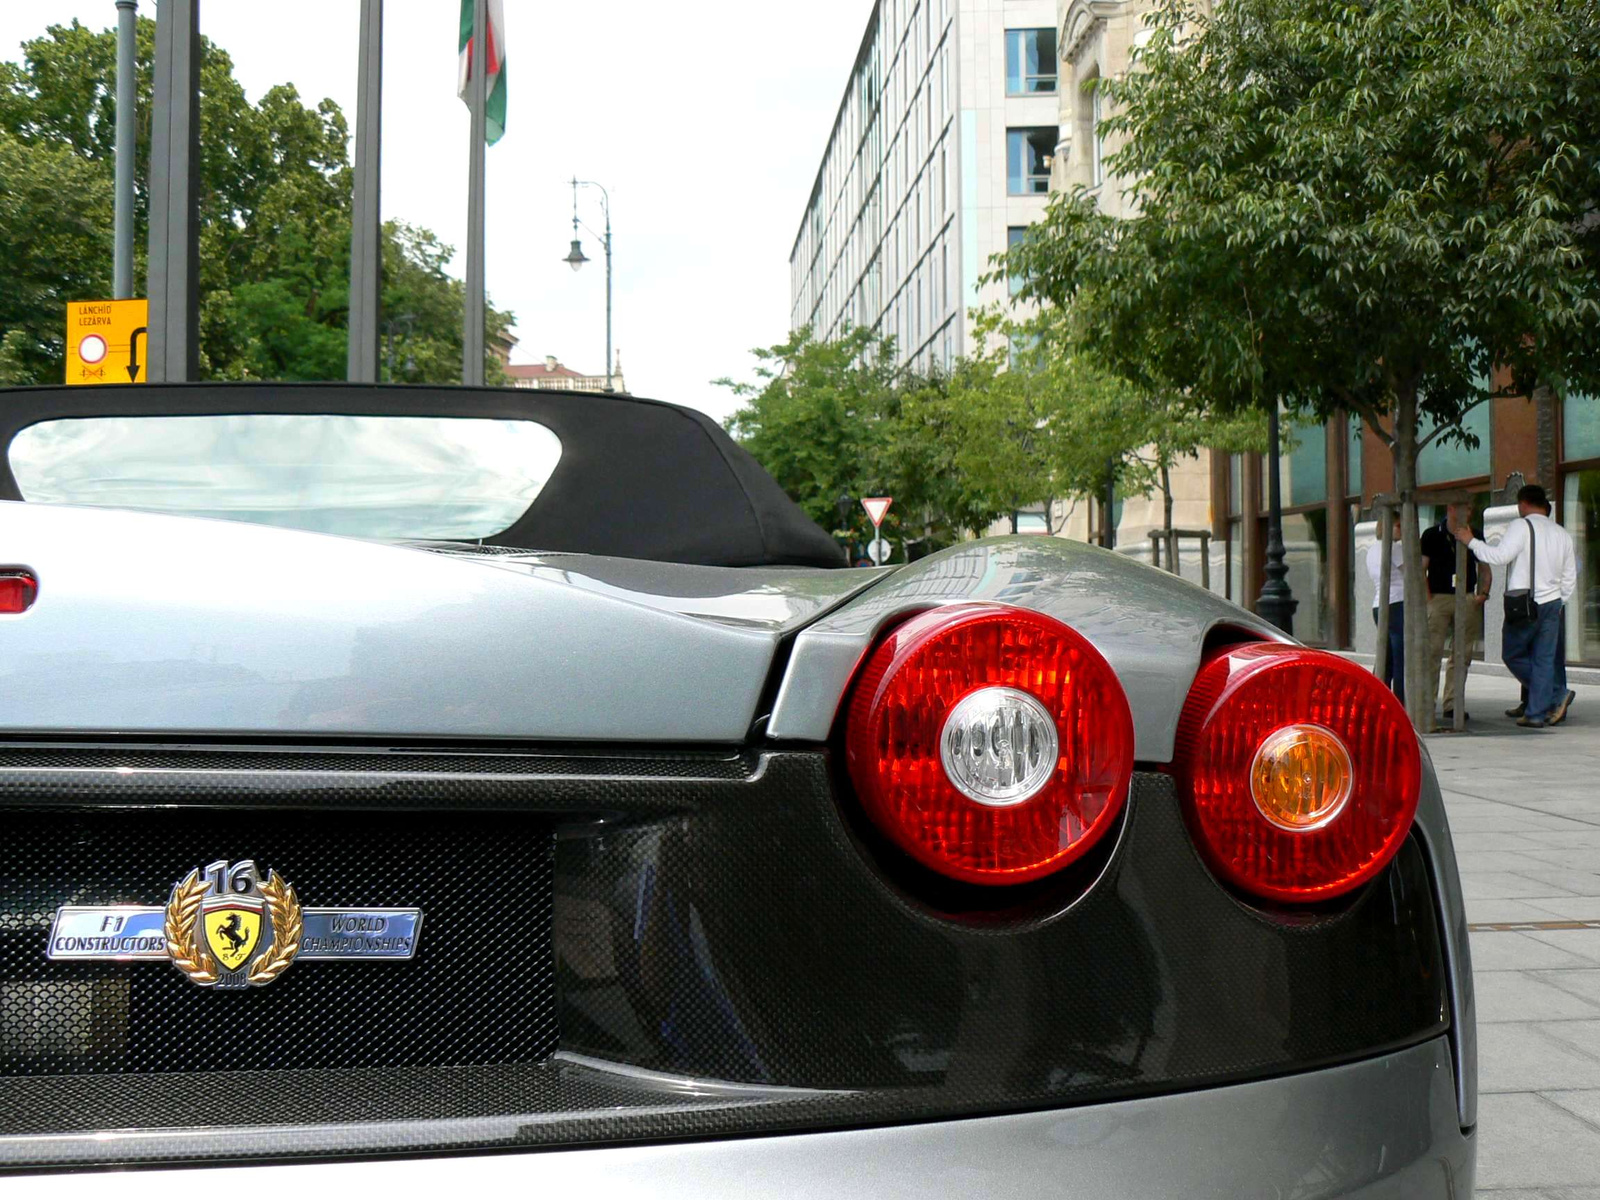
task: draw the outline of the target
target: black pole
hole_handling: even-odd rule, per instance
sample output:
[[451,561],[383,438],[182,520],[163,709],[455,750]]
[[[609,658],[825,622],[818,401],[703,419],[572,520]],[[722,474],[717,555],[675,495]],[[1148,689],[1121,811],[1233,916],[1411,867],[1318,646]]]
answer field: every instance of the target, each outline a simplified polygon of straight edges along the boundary
[[1108,459],[1106,486],[1105,492],[1104,539],[1105,548],[1112,549],[1116,544],[1115,497],[1116,477],[1116,459]]
[[1288,571],[1282,534],[1280,422],[1278,408],[1275,402],[1269,408],[1269,439],[1268,472],[1269,498],[1265,574],[1265,581],[1257,603],[1257,615],[1293,636],[1293,618],[1298,602],[1293,598],[1286,578]]

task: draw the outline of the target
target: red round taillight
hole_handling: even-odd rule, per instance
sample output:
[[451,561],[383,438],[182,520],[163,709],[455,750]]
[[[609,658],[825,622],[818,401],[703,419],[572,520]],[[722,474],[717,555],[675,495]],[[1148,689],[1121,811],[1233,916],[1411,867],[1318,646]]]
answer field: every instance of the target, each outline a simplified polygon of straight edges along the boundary
[[1342,895],[1374,877],[1390,862],[1410,830],[1420,793],[1420,746],[1402,705],[1369,671],[1337,655],[1275,643],[1232,646],[1202,665],[1178,725],[1177,764],[1188,825],[1202,853],[1218,876],[1255,895],[1283,901],[1310,902]]
[[1128,792],[1133,762],[1133,726],[1127,700],[1112,668],[1084,637],[1052,618],[1027,610],[995,605],[962,605],[925,612],[895,628],[873,652],[854,691],[847,718],[846,752],[850,775],[868,816],[893,842],[924,865],[953,878],[981,884],[1012,884],[1038,879],[1081,857],[1112,826]]

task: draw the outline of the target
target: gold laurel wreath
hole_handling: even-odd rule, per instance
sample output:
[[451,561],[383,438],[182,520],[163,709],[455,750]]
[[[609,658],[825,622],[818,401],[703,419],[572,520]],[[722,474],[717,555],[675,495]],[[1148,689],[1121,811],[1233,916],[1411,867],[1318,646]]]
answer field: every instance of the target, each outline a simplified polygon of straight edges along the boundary
[[266,902],[267,913],[272,923],[274,937],[270,950],[257,961],[247,977],[250,984],[259,985],[272,981],[290,965],[299,951],[303,928],[301,909],[292,886],[273,870],[266,881],[260,884],[260,890]]
[[195,930],[203,900],[210,887],[209,881],[202,878],[196,868],[174,890],[165,915],[164,931],[168,952],[176,966],[198,985],[214,985],[218,978],[214,961],[196,941]]
[[[164,930],[168,952],[175,965],[198,985],[214,985],[218,980],[216,964],[196,938],[196,928],[204,899],[211,885],[196,869],[175,888],[166,910]],[[260,886],[273,931],[273,942],[270,950],[257,961],[246,978],[248,983],[258,985],[270,982],[285,970],[298,954],[303,930],[302,913],[294,889],[274,871]]]

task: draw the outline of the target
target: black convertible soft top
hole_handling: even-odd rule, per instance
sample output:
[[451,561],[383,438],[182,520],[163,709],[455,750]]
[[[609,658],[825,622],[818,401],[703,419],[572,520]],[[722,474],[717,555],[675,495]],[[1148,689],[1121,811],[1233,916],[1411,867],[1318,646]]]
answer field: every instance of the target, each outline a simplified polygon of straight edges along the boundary
[[[843,566],[841,549],[713,419],[696,410],[638,397],[525,389],[319,383],[206,383],[0,389],[0,447],[8,448],[17,432],[40,421],[73,418],[247,414],[466,417],[537,421],[561,439],[560,461],[534,503],[504,531],[482,541],[494,545],[719,566],[794,565]],[[7,455],[0,455],[0,500],[23,500]]]

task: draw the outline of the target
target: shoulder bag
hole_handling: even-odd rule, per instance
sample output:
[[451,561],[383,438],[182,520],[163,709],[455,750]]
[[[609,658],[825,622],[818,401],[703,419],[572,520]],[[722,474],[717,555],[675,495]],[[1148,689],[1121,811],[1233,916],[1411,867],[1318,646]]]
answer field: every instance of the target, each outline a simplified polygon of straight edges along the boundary
[[1520,626],[1532,623],[1537,619],[1538,607],[1534,597],[1533,585],[1536,579],[1536,531],[1530,519],[1524,517],[1529,533],[1529,588],[1507,590],[1504,596],[1504,611],[1506,625]]

